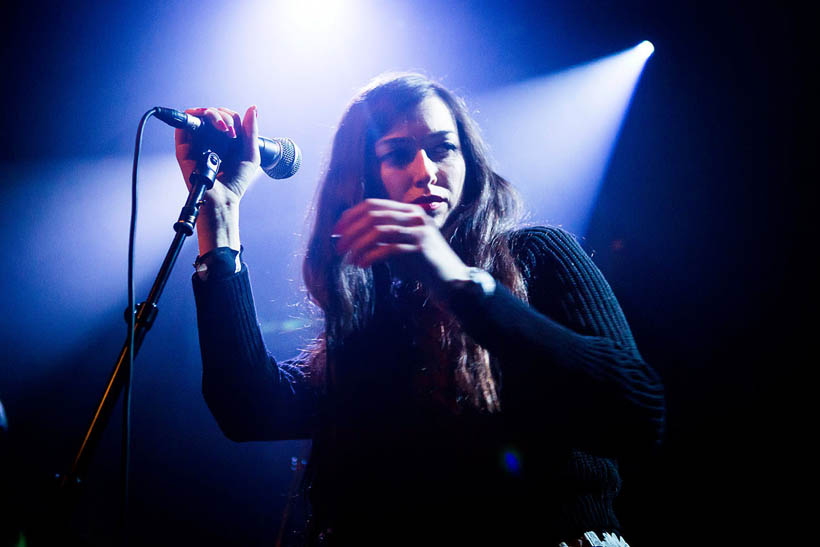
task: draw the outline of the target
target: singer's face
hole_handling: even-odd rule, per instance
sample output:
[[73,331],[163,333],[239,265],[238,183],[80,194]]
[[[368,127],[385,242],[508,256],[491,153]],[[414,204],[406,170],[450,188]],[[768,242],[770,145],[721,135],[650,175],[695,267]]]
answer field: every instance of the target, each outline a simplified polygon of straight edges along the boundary
[[466,169],[455,120],[449,108],[438,96],[431,96],[422,101],[375,143],[374,150],[380,176],[388,197],[394,201],[419,204],[433,220],[440,229],[452,211],[459,203],[464,186]]

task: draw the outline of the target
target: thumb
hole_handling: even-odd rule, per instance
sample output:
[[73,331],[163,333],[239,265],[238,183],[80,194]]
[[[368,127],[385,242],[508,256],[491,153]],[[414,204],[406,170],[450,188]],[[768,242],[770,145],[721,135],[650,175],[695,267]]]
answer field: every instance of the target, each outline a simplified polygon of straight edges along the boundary
[[244,116],[242,123],[243,138],[242,151],[242,159],[245,161],[250,161],[258,165],[260,162],[260,156],[258,144],[258,137],[259,133],[258,126],[258,115],[257,108],[255,105],[248,108]]

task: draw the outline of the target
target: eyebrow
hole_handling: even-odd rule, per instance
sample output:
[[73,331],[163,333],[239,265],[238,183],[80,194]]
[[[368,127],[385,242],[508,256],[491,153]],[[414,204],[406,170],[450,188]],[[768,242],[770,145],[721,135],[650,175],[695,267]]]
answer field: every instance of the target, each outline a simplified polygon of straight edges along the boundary
[[[412,137],[394,137],[390,138],[384,138],[379,140],[375,143],[374,148],[386,146],[389,147],[393,147],[410,143],[415,143],[416,139]],[[455,132],[450,130],[444,130],[435,132],[425,136],[423,140],[430,140],[438,138],[445,137],[455,134]]]

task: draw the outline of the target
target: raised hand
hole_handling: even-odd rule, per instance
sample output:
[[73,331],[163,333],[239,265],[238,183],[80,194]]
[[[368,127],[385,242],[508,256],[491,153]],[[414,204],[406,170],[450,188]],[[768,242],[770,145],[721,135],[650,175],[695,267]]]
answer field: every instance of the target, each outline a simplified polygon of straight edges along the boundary
[[395,258],[405,262],[419,279],[435,292],[440,292],[446,282],[458,279],[468,279],[467,267],[455,253],[444,238],[432,218],[418,205],[383,199],[367,199],[344,212],[332,231],[337,238],[336,251],[346,255],[345,260],[360,267],[366,268],[377,262]]
[[[227,136],[241,141],[236,157],[223,158],[222,170],[218,175],[213,188],[207,191],[197,224],[200,256],[216,247],[227,246],[238,250],[240,246],[239,233],[239,204],[260,164],[260,158],[257,142],[258,134],[257,111],[256,106],[250,106],[242,117],[236,112],[230,109],[209,107],[187,109],[187,113],[200,117],[218,131],[224,132]],[[189,132],[177,129],[175,133],[176,157],[186,183],[190,186],[188,180],[196,165],[198,151],[192,148],[192,137]]]

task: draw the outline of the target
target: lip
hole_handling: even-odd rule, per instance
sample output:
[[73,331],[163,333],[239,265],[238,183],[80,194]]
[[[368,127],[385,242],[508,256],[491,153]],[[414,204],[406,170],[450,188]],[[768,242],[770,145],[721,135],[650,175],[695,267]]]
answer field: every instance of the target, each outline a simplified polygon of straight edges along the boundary
[[447,202],[444,197],[430,194],[418,197],[411,202],[420,205],[429,204],[439,204]]
[[417,203],[426,211],[433,211],[439,208],[444,206],[444,202],[440,201],[432,201],[434,202],[429,202]]
[[418,197],[411,202],[422,207],[425,211],[429,212],[434,211],[442,207],[446,204],[446,199],[440,196],[429,194]]

